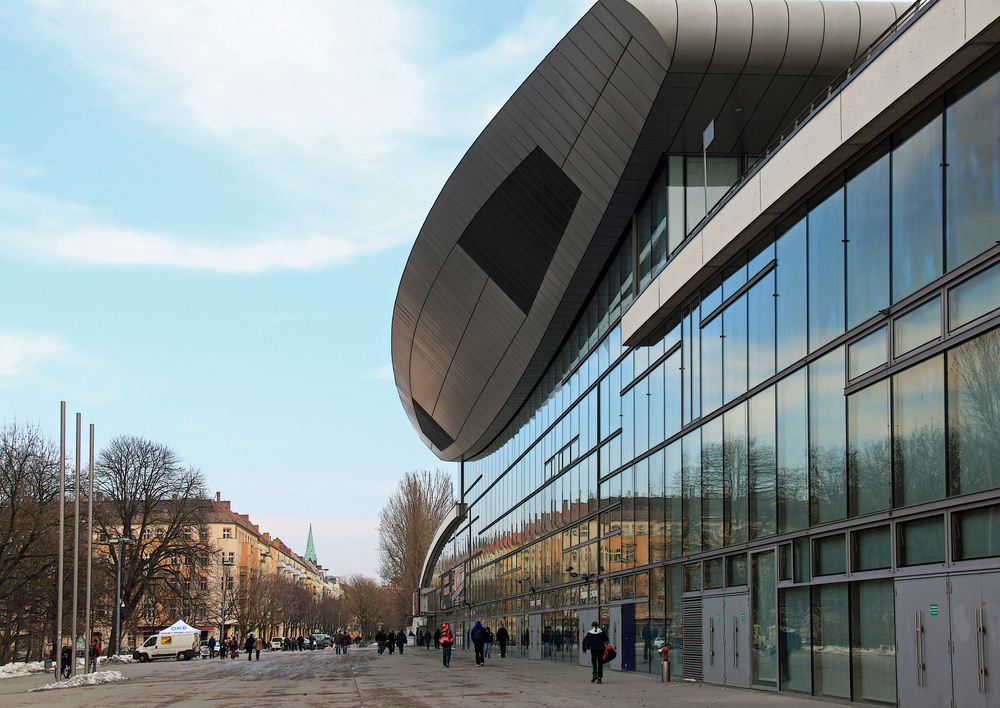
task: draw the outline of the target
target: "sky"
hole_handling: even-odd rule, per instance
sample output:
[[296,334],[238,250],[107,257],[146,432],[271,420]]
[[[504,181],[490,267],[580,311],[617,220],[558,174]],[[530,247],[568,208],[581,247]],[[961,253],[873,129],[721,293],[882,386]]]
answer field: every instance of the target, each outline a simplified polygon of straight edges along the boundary
[[66,400],[72,429],[75,412],[95,428],[98,449],[117,435],[137,435],[169,446],[204,474],[210,489],[301,554],[312,523],[319,562],[334,574],[377,573],[377,515],[405,470],[457,469],[425,448],[402,411],[391,374],[390,334],[392,306],[403,267],[424,217],[454,166],[501,105],[591,4],[577,0],[365,0],[159,0],[5,0],[0,9],[0,422],[36,423],[52,440],[59,437],[59,401]]

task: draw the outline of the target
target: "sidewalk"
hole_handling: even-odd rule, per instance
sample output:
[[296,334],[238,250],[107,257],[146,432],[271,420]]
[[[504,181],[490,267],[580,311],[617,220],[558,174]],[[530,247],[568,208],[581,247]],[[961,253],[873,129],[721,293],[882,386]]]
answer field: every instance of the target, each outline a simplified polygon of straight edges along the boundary
[[824,704],[811,698],[790,697],[771,692],[733,689],[689,683],[661,683],[658,676],[607,671],[602,685],[591,684],[589,667],[493,656],[484,667],[476,667],[472,653],[454,652],[450,669],[442,667],[440,651],[409,646],[404,655],[377,654],[374,648],[352,648],[347,656],[330,651],[262,653],[260,661],[233,660],[165,661],[116,667],[126,678],[125,682],[28,694],[28,690],[53,682],[51,673],[0,680],[0,704],[7,708],[91,708],[96,705],[132,708],[207,708],[262,704],[272,708],[309,706],[379,708],[461,708],[500,706],[570,708],[593,706],[682,706],[689,708],[815,708]]

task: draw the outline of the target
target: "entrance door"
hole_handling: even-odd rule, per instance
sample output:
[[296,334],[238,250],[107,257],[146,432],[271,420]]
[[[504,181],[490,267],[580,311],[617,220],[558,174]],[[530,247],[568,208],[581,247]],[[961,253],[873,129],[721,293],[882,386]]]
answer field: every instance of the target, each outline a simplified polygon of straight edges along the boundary
[[954,690],[954,704],[960,708],[983,708],[1000,705],[1000,677],[991,675],[990,668],[1000,672],[1000,573],[951,576],[952,589],[951,602],[951,635],[954,646],[953,662]]
[[[594,622],[599,622],[599,610],[595,608],[593,609],[582,609],[579,613],[579,630],[578,635],[580,639],[581,645],[586,635],[591,629]],[[584,653],[581,648],[579,659],[579,665],[589,667],[591,666],[591,656],[589,652]]]
[[619,650],[621,661],[621,669],[624,671],[635,671],[636,665],[636,661],[635,640],[636,636],[635,617],[635,604],[631,604],[621,605],[622,621],[622,625],[621,646]]
[[528,654],[530,659],[541,660],[542,658],[541,632],[542,628],[542,618],[541,614],[533,614],[529,616],[529,647]]
[[703,627],[703,680],[708,683],[725,684],[725,617],[724,598],[720,596],[703,597],[702,607],[704,620]]
[[897,642],[897,685],[900,708],[910,708],[952,705],[952,668],[944,649],[951,641],[950,618],[947,579],[943,577],[896,581],[895,609]]
[[609,643],[615,648],[617,655],[615,659],[606,664],[606,668],[622,671],[622,605],[610,606],[608,637]]
[[725,684],[730,686],[749,687],[751,678],[750,669],[750,644],[749,599],[746,594],[726,596],[724,600],[725,605],[724,622],[725,638],[724,642],[725,654]]

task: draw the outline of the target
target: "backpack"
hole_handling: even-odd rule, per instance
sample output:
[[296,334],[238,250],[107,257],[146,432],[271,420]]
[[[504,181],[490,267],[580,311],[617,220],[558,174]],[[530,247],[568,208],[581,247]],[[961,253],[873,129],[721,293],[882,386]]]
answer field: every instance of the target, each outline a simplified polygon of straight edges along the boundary
[[474,643],[480,643],[485,642],[485,635],[484,631],[482,627],[475,627],[472,632],[471,638]]
[[607,663],[615,659],[617,655],[616,651],[611,645],[607,645],[604,649],[604,651],[602,659],[602,663]]

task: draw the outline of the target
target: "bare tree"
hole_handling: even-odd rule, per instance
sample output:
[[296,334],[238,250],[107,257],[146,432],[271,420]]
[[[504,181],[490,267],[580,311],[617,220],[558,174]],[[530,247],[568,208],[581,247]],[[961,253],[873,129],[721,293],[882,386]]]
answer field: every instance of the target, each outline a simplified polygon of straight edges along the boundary
[[445,471],[437,470],[433,473],[427,470],[406,472],[380,514],[379,537],[379,572],[383,580],[393,589],[395,614],[404,617],[409,612],[413,593],[419,589],[420,575],[425,557],[437,529],[445,515],[455,502],[451,476]]
[[391,599],[376,580],[371,577],[359,574],[347,577],[344,600],[344,604],[347,610],[355,619],[363,639],[369,639],[375,632],[377,623],[385,615],[389,608]]
[[56,547],[58,516],[58,451],[53,442],[45,439],[37,427],[16,422],[0,427],[0,619],[0,665],[10,660],[19,637],[34,635],[39,638],[44,634],[46,621],[54,616],[52,591],[58,554]]
[[251,572],[241,575],[229,585],[227,601],[228,612],[234,620],[242,636],[252,631],[261,637],[269,631],[275,602],[276,590],[275,578],[271,575],[259,572]]
[[[95,488],[103,498],[95,509],[95,530],[101,538],[122,537],[132,539],[132,546],[109,546],[102,565],[110,575],[116,572],[118,563],[122,561],[122,623],[128,625],[138,620],[137,612],[147,598],[159,600],[166,594],[180,601],[182,607],[196,600],[190,579],[208,567],[211,548],[206,535],[201,533],[210,504],[204,479],[200,471],[184,465],[180,457],[167,446],[134,436],[118,436],[101,450],[95,471]],[[117,638],[112,636],[109,646],[115,646]]]

